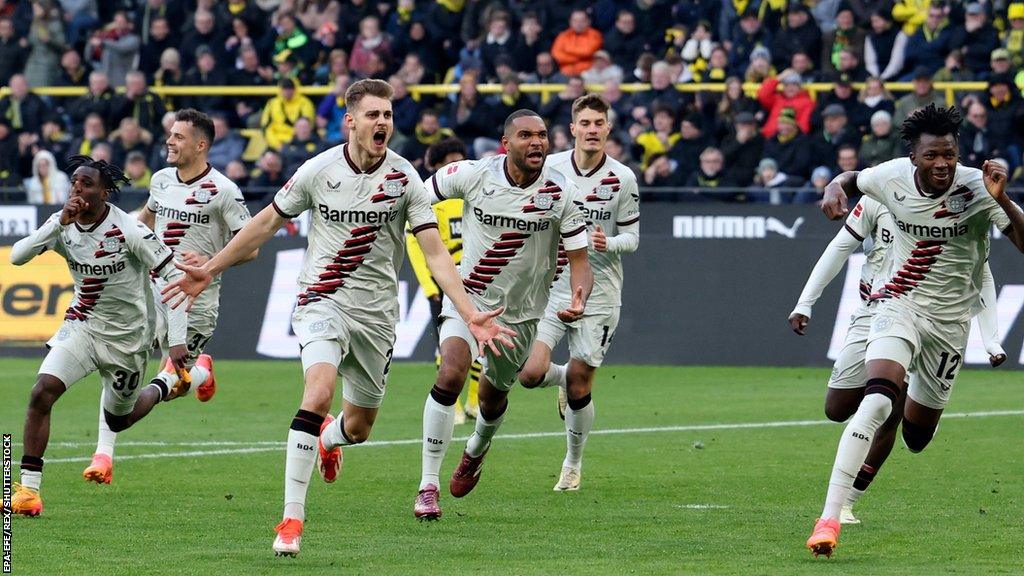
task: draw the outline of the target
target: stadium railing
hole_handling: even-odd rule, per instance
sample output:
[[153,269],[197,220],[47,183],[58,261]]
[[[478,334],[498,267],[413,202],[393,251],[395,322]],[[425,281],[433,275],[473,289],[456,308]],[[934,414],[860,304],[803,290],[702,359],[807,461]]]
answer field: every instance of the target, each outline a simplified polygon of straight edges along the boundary
[[[158,87],[154,86],[149,88],[154,93],[161,96],[199,96],[210,95],[251,97],[256,96],[274,97],[280,92],[277,86],[170,86]],[[987,90],[987,82],[934,82],[934,88],[944,93],[947,105],[954,104],[956,93]],[[413,95],[445,95],[458,92],[459,84],[435,84],[431,85],[411,85],[406,88]],[[88,93],[85,87],[38,87],[31,90],[41,96],[67,97],[80,96]],[[540,94],[543,100],[565,89],[566,84],[521,84],[520,89],[523,93]],[[725,83],[686,83],[676,85],[677,90],[686,93],[709,92],[724,92]],[[331,92],[331,86],[301,86],[298,91],[309,96],[322,96]],[[814,98],[819,93],[831,90],[834,83],[810,83],[803,86]],[[892,82],[885,85],[891,92],[900,93],[913,91],[913,82]],[[628,93],[639,92],[650,89],[652,85],[645,83],[625,83],[620,85],[622,91]],[[502,90],[502,84],[478,84],[478,92],[485,94],[499,94]],[[744,83],[744,90],[749,95],[755,94],[761,84],[755,83]],[[600,93],[604,88],[603,84],[587,85],[589,91]],[[0,98],[10,92],[8,87],[1,87]],[[853,83],[854,89],[861,90],[863,83]],[[117,92],[123,92],[123,88],[118,88]]]

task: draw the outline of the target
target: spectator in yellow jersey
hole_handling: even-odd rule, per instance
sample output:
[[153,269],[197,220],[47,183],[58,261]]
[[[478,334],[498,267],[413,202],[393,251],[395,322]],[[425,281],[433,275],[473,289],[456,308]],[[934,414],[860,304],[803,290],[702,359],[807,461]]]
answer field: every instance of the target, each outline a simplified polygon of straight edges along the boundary
[[279,95],[269,100],[263,111],[261,122],[268,146],[279,151],[283,145],[292,140],[294,133],[294,125],[297,119],[303,116],[315,122],[315,108],[311,100],[297,91],[295,81],[289,78],[284,78],[279,82],[280,91]]
[[[440,235],[456,265],[460,263],[462,255],[462,225],[463,199],[450,199],[434,204],[433,208],[437,218]],[[410,263],[429,302],[436,335],[439,328],[439,319],[442,302],[442,293],[427,268],[425,257],[414,236],[410,232],[407,236],[407,251]],[[455,137],[441,140],[428,147],[425,160],[427,168],[431,174],[451,163],[467,158],[465,145]],[[455,424],[462,424],[467,421],[467,417],[476,419],[479,409],[477,397],[480,376],[482,368],[478,359],[473,361],[469,374],[470,383],[467,389],[467,396],[464,409],[461,400],[456,400],[455,413]],[[437,356],[438,366],[441,359]]]

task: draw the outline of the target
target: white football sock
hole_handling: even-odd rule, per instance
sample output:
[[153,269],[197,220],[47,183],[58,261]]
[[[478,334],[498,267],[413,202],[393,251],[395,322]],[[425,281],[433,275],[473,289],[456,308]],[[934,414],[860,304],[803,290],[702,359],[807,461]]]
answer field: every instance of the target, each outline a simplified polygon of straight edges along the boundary
[[23,486],[39,491],[41,485],[42,473],[41,471],[33,471],[21,469],[20,474],[20,482]]
[[192,390],[205,382],[209,376],[209,371],[205,368],[198,365],[194,365],[189,372],[191,379],[191,385],[190,390]]
[[345,446],[353,444],[346,436],[344,432],[343,414],[341,414],[329,425],[323,429],[320,436],[320,440],[326,450],[331,450],[338,446]]
[[475,458],[480,456],[488,447],[494,435],[503,422],[504,412],[495,419],[490,421],[485,420],[482,411],[476,420],[474,432],[467,442],[466,451],[470,456]]
[[562,466],[580,470],[583,451],[594,421],[595,413],[594,403],[592,400],[579,410],[567,409],[565,413],[565,423],[567,442],[567,452]]
[[873,393],[865,395],[858,409],[848,424],[840,440],[821,518],[837,518],[857,475],[867,456],[876,432],[889,416],[893,408],[891,399],[881,394]]
[[428,485],[440,486],[439,473],[445,454],[453,436],[454,424],[454,406],[446,406],[439,403],[429,393],[424,406],[423,421],[422,473],[419,489],[423,490]]
[[95,453],[104,454],[113,459],[115,440],[116,442],[117,433],[110,430],[105,417],[103,406],[103,395],[107,392],[103,391],[101,394],[101,400],[99,414],[98,435],[98,439]]
[[302,431],[289,429],[288,438],[285,475],[285,504],[284,517],[304,520],[304,505],[308,487],[317,455],[317,437]]
[[855,489],[857,488],[851,488],[846,498],[845,505],[846,506],[852,507],[866,491]]
[[552,363],[551,362],[542,382],[536,387],[543,388],[557,386],[565,387],[566,383],[566,365],[560,365]]

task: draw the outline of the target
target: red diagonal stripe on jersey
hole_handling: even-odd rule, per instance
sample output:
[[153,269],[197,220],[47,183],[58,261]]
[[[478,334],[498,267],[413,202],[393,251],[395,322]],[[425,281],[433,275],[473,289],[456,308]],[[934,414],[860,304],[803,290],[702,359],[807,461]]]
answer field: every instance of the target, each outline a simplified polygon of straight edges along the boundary
[[337,289],[344,285],[344,280],[334,280],[336,281],[322,282],[313,285],[308,288],[308,291],[326,294],[334,293]]
[[377,238],[377,234],[372,234],[370,235],[363,236],[356,238],[351,238],[345,241],[344,246],[349,247],[361,246],[373,243]]
[[402,179],[407,177],[403,172],[395,171],[385,175],[385,180],[389,180]]
[[167,224],[166,228],[169,230],[187,229],[191,226],[188,224],[177,222],[171,222]]
[[340,250],[337,253],[339,257],[344,257],[364,255],[371,251],[371,246],[367,245],[361,246]]
[[916,266],[929,266],[937,261],[937,258],[933,257],[926,257],[922,258],[909,258],[906,263]]
[[939,255],[942,251],[942,246],[935,246],[935,247],[916,249],[912,250],[911,255],[915,257],[932,256]]
[[[560,192],[561,188],[554,184],[549,181],[546,186],[538,190],[538,193],[553,193]],[[556,200],[559,195],[555,194]]]
[[487,274],[495,275],[500,274],[502,268],[490,267],[486,266],[476,265],[473,270],[480,273]]
[[351,234],[353,237],[379,231],[381,228],[381,226],[366,226],[362,227],[358,227],[351,230]]
[[364,256],[347,257],[349,258],[338,256],[333,259],[333,262],[337,264],[348,265],[356,265],[361,264],[364,260]]
[[943,245],[947,243],[947,241],[941,240],[921,240],[916,242],[915,246],[919,248],[925,248],[939,246]]
[[169,229],[164,231],[163,238],[180,238],[185,236],[187,230],[183,229]]
[[506,266],[509,261],[507,258],[483,258],[479,260],[480,264],[488,266]]
[[523,240],[527,239],[531,235],[522,233],[512,232],[505,232],[500,235],[500,240]]
[[487,285],[473,280],[467,279],[463,279],[464,286],[478,290],[482,291],[486,289]]
[[922,274],[909,271],[904,266],[904,270],[897,271],[897,275],[902,278],[905,278],[911,280],[924,280],[925,276]]
[[107,278],[101,278],[87,277],[82,279],[83,284],[102,284],[107,282]]
[[325,270],[336,272],[351,272],[355,271],[358,267],[358,263],[333,263],[325,266]]
[[901,286],[910,287],[915,287],[918,285],[917,282],[912,281],[905,278],[899,275],[895,276],[897,277],[892,278],[892,282]]
[[519,248],[524,245],[524,241],[519,240],[517,241],[499,241],[494,243],[493,246],[496,249],[506,249]]
[[532,205],[527,205],[522,208],[522,212],[525,213],[532,213],[544,211],[544,210],[538,208],[531,204]]
[[334,271],[327,271],[319,275],[319,279],[322,281],[341,280],[349,276],[348,274],[342,272]]
[[470,273],[469,278],[483,283],[488,284],[492,282],[494,278],[491,276],[480,275],[475,273]]
[[180,244],[180,239],[166,239],[165,238],[164,243],[166,246],[171,247],[176,246]]
[[557,266],[563,266],[567,265],[569,261],[568,260],[567,258],[558,258],[556,262]]
[[202,188],[209,189],[216,189],[216,185],[214,182],[210,181],[205,181],[200,184],[201,189]]
[[917,266],[910,263],[909,259],[907,264],[903,267],[905,271],[916,273],[925,273],[930,271],[930,266]]
[[108,253],[103,250],[97,250],[94,254],[94,258],[100,258],[108,256],[115,254],[116,253]]
[[511,257],[516,255],[516,250],[490,250],[490,249],[485,252],[484,257],[500,258],[504,258]]
[[893,283],[884,285],[886,289],[899,295],[905,294],[909,290],[906,288]]
[[119,228],[118,229],[116,226],[104,233],[104,237],[120,236],[123,234],[122,233]]
[[88,284],[84,285],[80,288],[80,292],[84,294],[101,292],[105,287],[104,285],[100,284]]
[[601,185],[619,184],[620,180],[616,177],[614,176],[610,176],[612,177],[603,178],[600,182]]

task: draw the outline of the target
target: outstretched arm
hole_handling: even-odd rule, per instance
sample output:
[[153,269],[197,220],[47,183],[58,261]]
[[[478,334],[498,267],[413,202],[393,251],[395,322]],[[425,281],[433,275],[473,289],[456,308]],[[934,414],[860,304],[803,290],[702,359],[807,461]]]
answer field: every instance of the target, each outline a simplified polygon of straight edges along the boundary
[[810,273],[809,277],[789,318],[789,323],[794,332],[803,336],[811,315],[812,307],[820,297],[825,287],[834,279],[849,257],[861,244],[862,240],[858,238],[845,226],[837,234],[828,245]]

